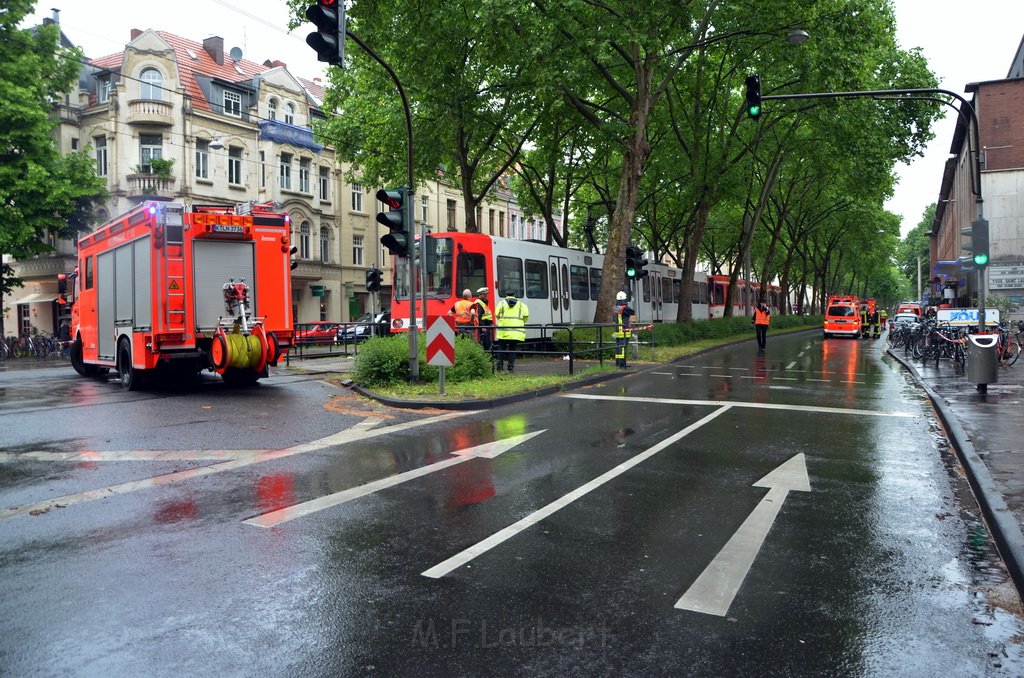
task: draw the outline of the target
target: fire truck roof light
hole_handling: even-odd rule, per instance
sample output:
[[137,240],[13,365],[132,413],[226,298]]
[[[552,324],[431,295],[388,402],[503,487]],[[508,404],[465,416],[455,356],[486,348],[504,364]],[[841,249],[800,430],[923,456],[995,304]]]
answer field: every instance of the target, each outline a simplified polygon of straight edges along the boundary
[[148,210],[149,214],[154,215],[157,213],[157,206],[152,204],[148,206]]

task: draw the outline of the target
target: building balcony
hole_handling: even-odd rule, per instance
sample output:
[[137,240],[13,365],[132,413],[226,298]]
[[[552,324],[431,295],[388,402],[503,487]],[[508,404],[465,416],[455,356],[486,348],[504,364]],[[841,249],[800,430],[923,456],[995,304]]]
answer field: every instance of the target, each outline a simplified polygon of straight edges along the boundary
[[82,107],[65,103],[55,103],[50,114],[51,119],[60,123],[74,125],[80,125],[82,114]]
[[134,200],[172,200],[175,196],[175,177],[165,177],[154,174],[131,174],[126,177],[127,183],[127,198]]
[[169,126],[173,125],[173,103],[164,101],[144,99],[136,99],[128,102],[127,122],[131,124],[146,125],[160,125]]

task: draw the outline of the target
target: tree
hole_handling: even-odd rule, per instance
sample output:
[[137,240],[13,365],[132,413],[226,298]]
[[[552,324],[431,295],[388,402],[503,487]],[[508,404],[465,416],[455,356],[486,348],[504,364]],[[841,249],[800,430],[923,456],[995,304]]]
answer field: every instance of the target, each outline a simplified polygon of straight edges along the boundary
[[[23,259],[47,251],[46,234],[53,234],[62,238],[72,237],[89,224],[95,204],[105,199],[104,182],[96,175],[93,161],[85,151],[61,156],[54,139],[55,120],[51,115],[55,103],[62,101],[78,76],[80,51],[60,48],[60,29],[54,24],[19,30],[18,25],[33,10],[32,0],[8,0],[0,19],[0,92],[0,166],[0,254]],[[15,288],[23,285],[6,262],[0,271],[0,301]],[[0,334],[4,330],[0,319]]]

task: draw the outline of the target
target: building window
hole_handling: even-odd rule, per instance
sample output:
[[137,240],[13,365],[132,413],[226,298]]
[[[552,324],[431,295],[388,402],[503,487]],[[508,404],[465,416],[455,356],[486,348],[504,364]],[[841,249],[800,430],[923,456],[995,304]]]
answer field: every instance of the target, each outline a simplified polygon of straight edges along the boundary
[[229,184],[242,184],[242,155],[243,149],[240,147],[229,147],[228,168],[228,178]]
[[310,173],[311,161],[307,158],[300,158],[299,173],[299,191],[305,193],[310,193]]
[[204,140],[197,140],[195,151],[195,177],[203,179],[209,179],[209,142]]
[[352,248],[353,264],[355,266],[363,266],[363,255],[364,249],[363,242],[364,240],[362,235],[353,235],[353,244]]
[[329,168],[322,165],[319,169],[319,198],[324,201],[329,201]]
[[269,120],[277,120],[277,111],[278,103],[275,98],[271,98],[268,102],[268,116]]
[[329,231],[326,226],[322,226],[320,230],[320,257],[322,263],[329,263],[330,260],[329,255]]
[[293,103],[290,102],[285,105],[284,116],[284,123],[295,125],[295,107]]
[[153,68],[148,68],[143,71],[140,76],[141,84],[141,90],[140,95],[142,99],[157,100],[162,100],[162,76],[160,72]]
[[499,237],[505,237],[505,214],[502,210],[498,214],[499,229],[498,233]]
[[111,89],[111,79],[108,77],[99,80],[97,90],[97,103],[106,103],[109,101]]
[[96,169],[98,176],[107,176],[108,170],[107,141],[105,134],[94,138]]
[[428,195],[421,195],[421,221],[425,224],[429,225],[428,215],[429,211]]
[[71,138],[70,143],[72,152],[73,151],[77,151],[79,147],[79,139],[77,138]]
[[266,160],[265,151],[259,151],[260,177],[259,184],[261,188],[265,188],[266,184]]
[[223,109],[224,114],[234,117],[241,117],[241,95],[236,92],[225,90],[223,96]]
[[495,233],[495,210],[490,208],[489,215],[488,234],[493,236]]
[[280,187],[287,190],[291,190],[291,182],[290,167],[292,160],[292,155],[283,153],[280,156],[280,166],[279,171]]
[[363,188],[361,184],[352,183],[351,186],[351,209],[355,212],[363,212],[362,206]]
[[155,159],[162,158],[162,135],[140,134],[140,168],[142,174],[152,174],[151,160]]
[[456,201],[448,198],[447,203],[447,230],[451,232],[456,230]]
[[478,205],[476,209],[475,214],[476,226],[477,232],[482,232],[483,210],[482,206]]
[[32,330],[30,308],[30,304],[19,304],[18,306],[20,335],[25,336],[30,335]]
[[311,225],[307,222],[303,222],[300,227],[299,252],[300,258],[306,259],[310,259],[311,239]]

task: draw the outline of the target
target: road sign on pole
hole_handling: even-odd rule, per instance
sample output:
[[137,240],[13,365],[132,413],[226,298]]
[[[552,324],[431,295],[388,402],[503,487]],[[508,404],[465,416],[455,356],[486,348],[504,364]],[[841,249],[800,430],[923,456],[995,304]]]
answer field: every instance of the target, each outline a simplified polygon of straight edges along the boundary
[[442,367],[451,367],[454,363],[455,354],[454,345],[455,337],[454,318],[449,316],[427,316],[426,335],[426,352],[427,364]]

